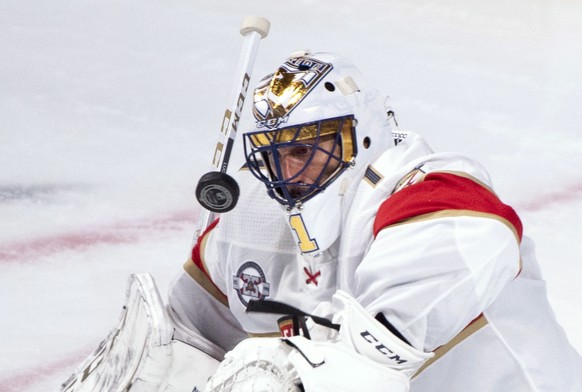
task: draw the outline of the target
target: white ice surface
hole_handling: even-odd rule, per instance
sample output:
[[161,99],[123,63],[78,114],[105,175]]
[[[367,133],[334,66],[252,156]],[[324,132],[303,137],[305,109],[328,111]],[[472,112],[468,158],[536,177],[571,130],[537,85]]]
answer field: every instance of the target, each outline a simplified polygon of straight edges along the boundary
[[273,70],[288,53],[301,49],[340,52],[355,60],[365,74],[392,97],[402,127],[425,135],[437,151],[460,151],[478,158],[489,170],[499,195],[521,213],[526,234],[534,238],[555,312],[576,349],[582,352],[582,293],[578,286],[582,275],[582,30],[580,1],[529,0],[457,1],[300,0],[286,3],[264,0],[122,0],[1,0],[0,7],[0,391],[54,391],[76,365],[105,336],[118,319],[129,273],[151,272],[164,293],[188,255],[198,210],[193,193],[197,178],[206,171],[228,97],[241,44],[238,28],[244,15],[261,15],[272,21],[270,36],[262,41],[253,80]]

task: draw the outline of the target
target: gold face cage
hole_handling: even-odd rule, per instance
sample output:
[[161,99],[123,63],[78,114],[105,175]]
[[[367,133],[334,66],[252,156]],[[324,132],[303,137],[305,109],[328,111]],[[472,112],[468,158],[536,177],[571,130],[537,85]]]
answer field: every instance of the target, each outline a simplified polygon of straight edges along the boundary
[[[356,119],[350,115],[294,126],[279,129],[250,132],[244,135],[245,141],[244,145],[247,164],[251,172],[266,185],[270,195],[282,204],[288,206],[293,206],[309,199],[323,190],[332,182],[348,167],[352,165],[357,154],[355,127]],[[314,183],[303,183],[296,180],[299,174],[289,178],[282,178],[282,171],[279,165],[278,151],[294,146],[309,146],[328,155],[326,166],[321,171]],[[319,145],[330,138],[335,141],[330,151]],[[312,158],[308,158],[302,170],[297,173],[305,172],[311,163]],[[331,165],[338,166],[330,170]],[[297,192],[298,187],[301,191]]]

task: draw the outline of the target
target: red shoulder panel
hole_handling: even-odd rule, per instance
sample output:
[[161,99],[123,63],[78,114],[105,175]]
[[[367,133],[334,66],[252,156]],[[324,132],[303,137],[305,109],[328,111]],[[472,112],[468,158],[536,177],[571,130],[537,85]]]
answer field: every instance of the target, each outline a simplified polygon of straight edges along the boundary
[[453,174],[436,172],[427,174],[422,182],[411,185],[393,194],[380,206],[373,228],[375,237],[383,228],[426,214],[442,211],[472,211],[500,217],[512,225],[521,241],[523,228],[520,220],[513,208],[502,203],[498,197],[487,188],[468,178]]

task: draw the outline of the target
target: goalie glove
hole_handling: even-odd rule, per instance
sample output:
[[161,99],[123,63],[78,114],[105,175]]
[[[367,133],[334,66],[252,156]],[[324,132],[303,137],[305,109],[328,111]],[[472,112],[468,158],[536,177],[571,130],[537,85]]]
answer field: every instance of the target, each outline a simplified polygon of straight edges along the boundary
[[375,319],[351,296],[344,291],[338,290],[331,300],[335,311],[333,321],[341,326],[336,340],[346,345],[358,353],[373,361],[406,374],[410,379],[424,363],[435,355],[431,353],[425,353],[416,349],[404,342],[394,334],[385,326]]
[[312,341],[300,335],[289,338],[250,338],[243,341],[225,356],[224,360],[206,385],[205,392],[295,392],[303,391],[310,392],[351,392],[355,391],[380,392],[407,392],[409,387],[409,380],[406,375],[356,353],[345,345],[327,341]]
[[[409,390],[410,378],[433,354],[419,351],[408,345],[368,313],[352,296],[339,290],[332,298],[333,323],[323,318],[308,315],[285,304],[267,301],[255,301],[250,311],[271,313],[290,314],[307,318],[306,324],[298,329],[306,336],[293,336],[289,338],[254,338],[246,339],[229,352],[207,385],[205,392],[231,391],[236,392],[257,391],[261,392],[282,391],[330,392],[363,390],[367,391],[404,392]],[[316,340],[306,339],[311,334]]]
[[234,349],[228,352],[215,373],[209,380],[205,388],[204,392],[299,392],[297,373],[289,361],[288,356],[292,349],[279,338],[248,338],[239,343]]

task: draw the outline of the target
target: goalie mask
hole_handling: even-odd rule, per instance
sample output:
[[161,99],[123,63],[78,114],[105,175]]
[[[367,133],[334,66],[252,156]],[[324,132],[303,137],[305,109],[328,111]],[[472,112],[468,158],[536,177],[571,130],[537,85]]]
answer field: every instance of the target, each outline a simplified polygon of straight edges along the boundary
[[315,254],[328,248],[339,237],[342,219],[342,204],[352,200],[345,200],[346,193],[354,179],[361,179],[366,168],[372,160],[391,145],[392,140],[390,127],[383,97],[378,90],[368,88],[360,73],[352,63],[337,55],[326,53],[301,53],[290,58],[274,73],[261,80],[255,90],[253,112],[256,122],[256,129],[244,134],[245,155],[248,167],[255,176],[266,185],[268,194],[282,205],[288,216],[288,222],[295,236],[301,252]]

